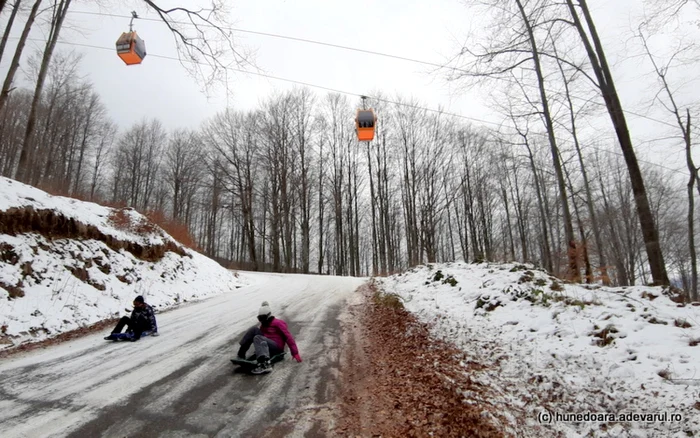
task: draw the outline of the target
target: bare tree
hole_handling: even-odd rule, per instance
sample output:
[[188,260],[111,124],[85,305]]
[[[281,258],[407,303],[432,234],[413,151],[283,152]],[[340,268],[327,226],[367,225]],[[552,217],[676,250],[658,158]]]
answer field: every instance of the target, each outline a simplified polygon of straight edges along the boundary
[[23,50],[41,4],[43,0],[35,0],[17,44],[13,58],[11,62],[0,93],[0,111],[2,110],[12,89],[14,78],[17,71]]
[[183,4],[170,7],[159,6],[160,1],[148,0],[142,0],[146,5],[155,12],[166,25],[173,35],[182,66],[195,77],[204,81],[206,87],[210,86],[217,82],[226,80],[229,68],[233,67],[242,68],[255,68],[251,58],[251,54],[238,44],[234,42],[233,36],[227,17],[229,12],[226,0],[211,0],[208,7],[196,9],[187,7]]
[[[646,0],[645,2],[649,7],[648,14],[645,20],[645,25],[649,27],[651,31],[666,26],[671,22],[680,18],[683,10],[687,7],[694,7],[700,11],[700,0]],[[698,23],[692,23],[693,27]]]
[[16,178],[21,181],[25,181],[29,172],[28,165],[30,150],[33,145],[34,136],[35,132],[34,128],[36,121],[38,109],[49,64],[63,24],[66,15],[69,7],[72,0],[55,0],[53,6],[53,11],[50,28],[39,71],[26,128],[25,136],[22,145]]
[[[3,34],[2,38],[0,42],[0,60],[1,62],[4,52],[15,18],[20,8],[21,0],[16,0],[13,6],[13,8],[7,23],[6,28]],[[1,12],[6,0],[0,0],[0,12]]]
[[324,136],[325,140],[324,144],[328,146],[328,166],[331,170],[327,176],[327,181],[331,188],[329,197],[332,203],[333,211],[332,225],[333,235],[333,268],[336,275],[347,275],[349,271],[349,262],[350,258],[348,244],[351,224],[346,220],[349,207],[345,205],[348,200],[345,191],[349,189],[346,185],[349,179],[348,170],[350,166],[348,162],[348,150],[354,139],[351,124],[352,117],[347,99],[337,94],[329,94],[324,101],[321,116],[325,118],[327,129]]
[[626,120],[606,57],[591,14],[585,0],[577,0],[578,7],[583,15],[585,24],[580,19],[578,10],[573,0],[566,0],[573,23],[585,48],[599,88],[617,135],[618,141],[627,166],[633,190],[637,212],[640,222],[648,259],[654,282],[657,284],[668,285],[669,281],[659,241],[658,230],[651,211],[643,178],[633,146]]
[[106,166],[104,157],[108,156],[112,146],[117,130],[117,126],[111,122],[107,121],[102,123],[98,130],[98,136],[99,140],[94,150],[90,188],[89,190],[90,196],[90,200],[94,200],[97,198],[97,194],[101,187],[101,184],[104,179],[103,175],[103,171]]
[[686,108],[685,118],[677,103],[667,77],[673,61],[683,52],[687,50],[688,46],[679,48],[668,60],[664,66],[660,65],[649,47],[647,38],[644,34],[643,25],[639,26],[637,36],[642,42],[645,52],[651,63],[657,76],[662,92],[666,96],[663,100],[658,93],[655,98],[668,112],[672,114],[679,129],[685,147],[686,163],[689,173],[689,179],[687,185],[688,207],[687,221],[688,231],[688,241],[691,269],[691,278],[689,296],[690,300],[698,300],[698,281],[697,258],[695,242],[694,213],[695,208],[694,197],[694,189],[697,182],[697,168],[694,163],[692,155],[691,122],[690,109]]
[[[225,164],[221,167],[225,176],[225,183],[230,187],[233,194],[237,199],[241,214],[243,245],[247,247],[248,253],[248,261],[252,263],[252,269],[258,270],[264,260],[259,259],[256,241],[256,229],[255,218],[256,206],[255,201],[256,187],[261,184],[260,177],[256,178],[260,171],[265,170],[259,164],[259,151],[261,144],[258,133],[261,126],[259,115],[255,113],[243,114],[229,110],[215,116],[204,128],[204,135],[207,142],[217,153]],[[265,207],[258,205],[261,210]],[[263,231],[262,238],[266,237]]]
[[406,248],[408,255],[408,266],[414,266],[421,263],[419,208],[419,196],[422,178],[421,171],[422,151],[426,143],[426,127],[424,121],[426,117],[425,109],[420,109],[416,101],[404,102],[399,98],[393,112],[396,128],[396,137],[401,149],[400,160],[401,158],[402,181],[401,188],[404,219],[406,234]]
[[[326,156],[324,150],[325,139],[323,135],[319,135],[317,140],[318,146],[318,182],[317,186],[318,202],[317,206],[318,210],[317,224],[318,238],[318,245],[317,249],[318,255],[318,266],[317,264],[318,273],[324,273],[323,269],[326,251],[324,246],[325,226],[324,222],[325,218],[325,209],[326,205],[325,188],[326,184],[325,172],[326,166],[322,165],[326,162]],[[317,123],[321,132],[324,132],[327,122],[323,117],[318,117]]]
[[24,134],[29,105],[31,101],[31,95],[25,90],[19,90],[8,98],[6,106],[0,112],[0,155],[2,159],[0,168],[0,172],[5,176],[10,177],[14,174],[19,153],[19,146]]
[[544,76],[541,65],[539,51],[530,17],[526,12],[521,0],[516,0],[517,5],[526,31],[529,42],[540,94],[540,103],[542,107],[542,113],[546,128],[554,167],[556,173],[560,196],[566,237],[568,244],[569,274],[574,281],[580,281],[580,274],[577,262],[576,253],[576,243],[573,230],[572,219],[569,207],[565,180],[559,155],[559,149],[557,145],[553,122],[545,87]]
[[[599,228],[595,206],[594,206],[589,176],[585,165],[578,134],[576,118],[577,114],[575,110],[570,89],[571,83],[580,70],[576,69],[569,76],[565,71],[565,66],[558,54],[556,43],[556,36],[552,40],[552,48],[561,74],[564,87],[564,95],[570,118],[570,132],[575,148],[583,180],[586,197],[586,204],[591,222],[591,226],[594,236],[596,247],[598,251],[599,267],[602,283],[608,286],[610,282],[608,277],[605,254]],[[584,250],[587,252],[588,248],[584,246]]]
[[171,134],[165,155],[164,166],[164,179],[169,188],[172,206],[172,218],[179,221],[183,219],[186,208],[186,202],[191,192],[195,190],[201,176],[204,157],[202,153],[201,142],[195,132],[184,130],[178,130]]
[[427,263],[436,263],[438,256],[438,229],[440,228],[446,203],[446,195],[443,191],[443,164],[446,160],[448,135],[451,131],[451,125],[446,116],[439,113],[427,118],[424,122],[428,128],[426,141],[422,154],[420,167],[421,177],[421,188],[419,195],[420,238],[422,250],[425,254]]
[[136,124],[128,131],[122,135],[118,142],[116,152],[116,160],[114,165],[115,191],[116,199],[125,201],[129,205],[146,211],[154,200],[153,195],[158,181],[162,158],[162,151],[166,137],[162,124],[156,119],[149,121],[143,121]]
[[[29,161],[34,163],[26,169],[25,180],[33,184],[51,184],[68,193],[70,188],[65,185],[69,159],[80,128],[80,119],[88,113],[83,107],[82,97],[91,90],[90,84],[76,80],[77,72],[81,56],[70,53],[60,53],[48,69],[46,89],[37,109],[36,136],[38,140],[27,150],[22,147],[22,151],[27,153]],[[40,60],[32,56],[28,63],[38,71]]]
[[99,95],[93,91],[87,94],[87,105],[85,106],[84,119],[82,123],[81,138],[75,171],[71,176],[73,183],[71,193],[80,193],[83,180],[83,168],[88,149],[94,138],[100,134],[98,130],[99,125],[94,121],[104,118],[105,114],[105,109],[100,100]]
[[298,201],[300,213],[301,247],[301,254],[300,261],[302,273],[308,273],[310,265],[311,212],[312,195],[311,191],[312,185],[310,171],[311,161],[310,152],[312,131],[313,107],[315,99],[308,89],[301,89],[292,93],[292,130],[299,166],[296,178],[297,183]]
[[[545,74],[541,58],[545,56],[552,57],[543,46],[547,40],[538,36],[537,31],[552,20],[548,13],[549,3],[542,0],[523,1],[517,0],[511,4],[504,4],[495,0],[487,3],[490,7],[500,11],[483,49],[477,52],[465,46],[461,55],[470,55],[473,59],[466,67],[454,71],[461,77],[467,76],[473,80],[480,80],[485,78],[505,80],[521,89],[522,95],[534,112],[540,116],[547,134],[553,168],[555,172],[560,206],[562,213],[568,257],[568,276],[576,281],[580,279],[576,255],[576,241],[574,235],[572,219],[569,207],[564,173],[562,169],[552,113],[545,81]],[[530,100],[530,93],[524,89],[523,79],[531,77],[531,70],[526,66],[531,66],[538,89],[539,101]],[[503,33],[509,36],[504,38]]]

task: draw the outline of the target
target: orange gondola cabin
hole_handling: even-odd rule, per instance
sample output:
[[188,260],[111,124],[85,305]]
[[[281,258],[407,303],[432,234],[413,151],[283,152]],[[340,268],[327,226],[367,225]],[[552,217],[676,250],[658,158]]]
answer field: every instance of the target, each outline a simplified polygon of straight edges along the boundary
[[377,119],[372,109],[364,110],[359,110],[358,108],[355,122],[356,120],[356,129],[357,133],[358,141],[372,141],[374,137],[376,123]]
[[145,42],[133,31],[128,32],[124,32],[119,38],[116,43],[117,55],[128,65],[140,64],[146,56],[146,51]]

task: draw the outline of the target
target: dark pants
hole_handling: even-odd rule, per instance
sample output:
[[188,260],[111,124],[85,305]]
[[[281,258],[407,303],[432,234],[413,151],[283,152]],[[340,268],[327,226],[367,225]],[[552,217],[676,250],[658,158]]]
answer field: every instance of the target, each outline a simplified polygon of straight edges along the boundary
[[135,339],[139,339],[144,331],[147,329],[140,321],[134,321],[129,317],[123,316],[118,322],[112,333],[121,333],[124,327],[127,326],[129,332],[132,332]]
[[254,345],[256,358],[261,361],[264,357],[268,359],[275,355],[283,353],[283,348],[277,345],[275,341],[265,337],[257,325],[250,328],[244,335],[240,343],[240,348],[238,352],[238,357],[244,357],[251,345]]

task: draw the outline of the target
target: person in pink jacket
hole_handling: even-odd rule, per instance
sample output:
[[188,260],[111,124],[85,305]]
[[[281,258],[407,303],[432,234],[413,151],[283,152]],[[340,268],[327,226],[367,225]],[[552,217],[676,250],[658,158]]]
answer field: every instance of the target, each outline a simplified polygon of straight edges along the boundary
[[287,325],[284,321],[273,316],[268,302],[264,301],[258,312],[258,319],[260,324],[254,326],[247,330],[240,342],[240,347],[237,356],[244,360],[247,351],[253,344],[258,365],[252,372],[255,374],[267,373],[271,371],[270,357],[284,352],[285,343],[288,347],[293,358],[298,362],[302,362],[298,349],[293,336],[289,331]]

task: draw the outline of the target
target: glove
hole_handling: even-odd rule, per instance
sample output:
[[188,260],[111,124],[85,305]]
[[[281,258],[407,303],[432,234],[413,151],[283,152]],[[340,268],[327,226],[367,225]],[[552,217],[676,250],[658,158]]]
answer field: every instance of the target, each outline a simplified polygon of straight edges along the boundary
[[295,354],[297,355],[293,355],[293,359],[297,361],[299,363],[303,362],[302,361],[302,360],[299,354]]

